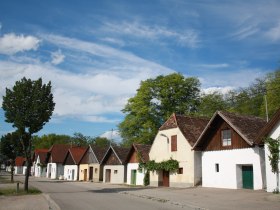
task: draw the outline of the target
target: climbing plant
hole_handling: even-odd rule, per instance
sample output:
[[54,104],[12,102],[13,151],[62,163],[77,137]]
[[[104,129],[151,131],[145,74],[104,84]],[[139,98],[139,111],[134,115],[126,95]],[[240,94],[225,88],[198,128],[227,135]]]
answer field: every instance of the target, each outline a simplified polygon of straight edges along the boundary
[[276,139],[270,138],[266,138],[265,141],[266,145],[267,144],[270,155],[268,156],[270,163],[272,172],[276,174],[276,184],[277,182],[276,190],[274,192],[278,194],[279,192],[279,156],[280,148],[279,150],[280,144],[280,136]]
[[139,163],[139,170],[146,169],[144,170],[151,171],[156,171],[163,170],[173,172],[177,171],[177,170],[179,167],[179,162],[177,160],[173,160],[171,157],[169,160],[160,162],[158,163],[153,160],[149,161],[148,161],[145,163]]

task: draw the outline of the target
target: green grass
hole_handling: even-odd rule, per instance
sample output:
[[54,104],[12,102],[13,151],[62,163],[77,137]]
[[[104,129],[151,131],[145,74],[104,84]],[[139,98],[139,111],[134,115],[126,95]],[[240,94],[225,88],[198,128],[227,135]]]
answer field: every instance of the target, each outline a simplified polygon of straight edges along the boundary
[[41,192],[41,191],[35,188],[29,188],[28,192],[25,192],[22,188],[21,190],[20,188],[18,193],[16,193],[16,189],[14,188],[3,188],[1,189],[0,190],[0,195],[9,196],[25,195],[40,194]]

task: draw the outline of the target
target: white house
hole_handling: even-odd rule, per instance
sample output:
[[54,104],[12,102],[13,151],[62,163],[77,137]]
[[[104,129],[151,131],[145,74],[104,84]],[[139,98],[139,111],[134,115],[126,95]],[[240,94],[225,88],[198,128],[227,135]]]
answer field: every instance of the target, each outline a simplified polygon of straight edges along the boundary
[[127,173],[127,168],[126,161],[129,150],[129,149],[116,146],[110,146],[101,162],[101,165],[103,165],[103,182],[106,183],[110,183],[119,184],[126,183],[127,177],[126,179]]
[[47,167],[46,159],[47,157],[48,149],[35,149],[34,153],[33,154],[33,164],[32,169],[33,167],[32,174],[36,177],[46,177]]
[[85,153],[87,149],[88,148],[80,147],[71,147],[68,151],[63,162],[64,168],[64,179],[67,180],[75,181],[79,180],[79,165],[81,160]]
[[149,153],[151,146],[152,145],[134,144],[133,144],[130,149],[127,159],[127,184],[134,185],[144,185],[144,179],[146,171],[144,169],[140,170],[138,170],[139,168],[139,164],[140,162],[145,163],[149,160]]
[[155,138],[150,150],[149,155],[150,160],[153,160],[157,163],[171,159],[179,161],[179,169],[175,172],[171,172],[163,170],[150,172],[150,186],[183,187],[187,187],[194,186],[201,183],[201,151],[193,151],[192,147],[207,124],[209,120],[204,118],[194,117],[173,114],[160,128]]
[[25,158],[23,157],[18,156],[17,158],[16,156],[14,170],[14,174],[23,174],[23,168],[25,164]]
[[60,144],[54,144],[49,150],[47,156],[47,171],[46,176],[47,178],[56,179],[60,178],[61,180],[64,176],[64,165],[62,164],[68,151],[68,149],[72,146],[68,145]]
[[202,151],[202,187],[210,187],[236,189],[243,188],[254,189],[256,190],[265,188],[265,173],[264,150],[263,144],[259,143],[257,140],[259,131],[266,125],[266,121],[260,118],[251,116],[246,116],[225,112],[218,111],[213,116],[198,139],[193,148],[197,151]]
[[[265,137],[269,137],[271,138],[280,140],[280,108],[274,115],[264,128],[262,130],[260,135],[259,136],[261,142]],[[265,156],[266,174],[266,178],[267,192],[273,192],[276,188],[277,184],[276,179],[276,174],[272,173],[272,171],[269,159],[270,153],[268,149],[268,147],[265,143]],[[280,168],[280,162],[278,167]],[[277,181],[280,183],[280,180]]]

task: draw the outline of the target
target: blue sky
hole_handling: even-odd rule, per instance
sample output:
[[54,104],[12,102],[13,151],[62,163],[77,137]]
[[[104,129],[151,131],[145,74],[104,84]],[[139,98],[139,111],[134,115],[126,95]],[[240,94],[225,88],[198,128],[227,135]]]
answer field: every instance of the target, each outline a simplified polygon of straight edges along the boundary
[[[135,94],[141,80],[175,72],[179,72],[186,76],[194,76],[200,79],[202,88],[206,91],[215,90],[225,91],[240,87],[246,87],[258,77],[279,68],[280,54],[280,1],[268,0],[205,1],[201,0],[194,1],[188,0],[149,0],[117,1],[110,0],[94,1],[55,0],[41,1],[30,1],[12,0],[0,2],[0,101],[2,105],[2,97],[5,93],[5,87],[12,87],[15,82],[24,76],[33,79],[43,78],[45,82],[52,81],[53,91],[56,107],[51,120],[39,134],[55,133],[71,135],[75,132],[80,132],[85,135],[96,136],[116,128],[124,117],[121,111],[127,100]],[[4,113],[0,108],[0,135],[4,134],[13,130],[12,126],[4,122]]]

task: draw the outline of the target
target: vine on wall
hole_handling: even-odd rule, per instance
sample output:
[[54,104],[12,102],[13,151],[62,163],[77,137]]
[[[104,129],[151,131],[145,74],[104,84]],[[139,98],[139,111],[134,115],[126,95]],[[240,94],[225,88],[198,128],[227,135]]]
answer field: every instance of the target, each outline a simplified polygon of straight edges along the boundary
[[158,163],[153,160],[149,161],[145,163],[139,163],[139,167],[138,170],[140,170],[144,169],[148,171],[156,171],[163,170],[171,172],[174,172],[178,170],[179,166],[179,162],[177,160],[173,160],[171,157],[169,160],[160,162]]

